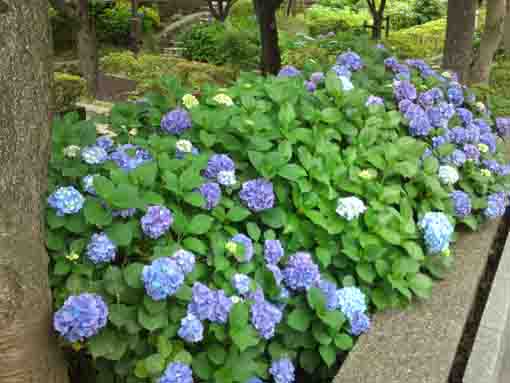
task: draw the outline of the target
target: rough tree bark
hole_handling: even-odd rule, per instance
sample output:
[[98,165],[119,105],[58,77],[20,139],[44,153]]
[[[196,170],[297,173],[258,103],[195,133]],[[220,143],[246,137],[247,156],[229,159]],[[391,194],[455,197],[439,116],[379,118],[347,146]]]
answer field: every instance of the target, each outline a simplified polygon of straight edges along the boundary
[[448,0],[447,28],[443,59],[443,65],[444,69],[449,69],[457,73],[462,81],[466,80],[469,76],[469,71],[473,55],[473,37],[475,30],[475,20],[477,5],[477,0]]
[[378,8],[375,0],[366,0],[373,20],[372,31],[372,39],[376,40],[380,40],[382,36],[382,31],[384,19],[384,13],[386,4],[386,0],[381,0]]
[[48,260],[43,237],[43,210],[42,197],[45,193],[50,139],[49,115],[50,61],[48,0],[0,0],[0,164],[0,298],[0,383],[61,383],[68,382],[66,367],[52,333],[51,316],[51,300],[48,277]]
[[96,32],[95,21],[93,17],[90,17],[89,10],[89,0],[78,0],[78,11],[79,27],[77,35],[78,55],[80,72],[85,79],[87,84],[87,91],[90,96],[94,97],[97,93],[98,64]]
[[506,13],[504,25],[504,47],[506,55],[510,55],[510,0],[507,0],[506,9]]
[[255,7],[260,28],[262,48],[261,63],[261,69],[264,74],[277,74],[281,67],[281,56],[278,41],[278,34],[276,16],[276,12],[284,1],[282,0],[255,0]]
[[484,30],[481,39],[480,47],[475,58],[474,58],[470,73],[469,82],[474,84],[481,83],[488,83],[490,75],[492,62],[495,54],[500,45],[503,35],[506,10],[506,0],[487,0],[487,13]]

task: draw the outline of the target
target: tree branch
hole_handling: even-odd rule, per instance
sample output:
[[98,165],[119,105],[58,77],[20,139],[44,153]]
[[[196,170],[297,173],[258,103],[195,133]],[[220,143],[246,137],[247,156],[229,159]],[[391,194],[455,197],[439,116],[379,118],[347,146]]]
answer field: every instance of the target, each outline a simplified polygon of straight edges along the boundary
[[381,18],[384,14],[384,12],[386,4],[386,0],[381,0],[381,2],[378,12]]

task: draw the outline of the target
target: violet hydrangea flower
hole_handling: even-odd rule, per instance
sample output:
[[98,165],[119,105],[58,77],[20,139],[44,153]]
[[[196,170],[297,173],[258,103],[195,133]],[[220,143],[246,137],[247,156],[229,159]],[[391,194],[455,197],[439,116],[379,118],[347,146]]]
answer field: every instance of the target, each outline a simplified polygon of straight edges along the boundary
[[490,133],[485,133],[487,134],[481,134],[480,137],[480,143],[487,145],[488,148],[490,153],[495,153],[496,151],[496,137],[494,134]]
[[269,372],[273,377],[276,383],[293,383],[295,380],[295,369],[290,359],[287,358],[284,358],[273,361],[269,370]]
[[496,118],[496,130],[499,136],[503,138],[509,137],[510,135],[510,117],[498,117],[500,118]]
[[323,72],[313,72],[310,77],[310,81],[318,85],[324,82],[325,80],[325,76]]
[[216,180],[220,172],[235,172],[235,164],[233,160],[229,156],[225,154],[213,154],[208,161],[207,167],[204,171],[204,176],[211,180]]
[[455,190],[450,194],[450,198],[452,202],[456,216],[460,218],[464,218],[471,214],[472,206],[470,198],[468,194],[459,190]]
[[121,169],[127,172],[135,169],[139,166],[147,162],[152,160],[152,156],[145,150],[134,145],[130,144],[125,144],[117,147],[115,151],[110,154],[110,159],[116,163]]
[[158,301],[163,300],[175,294],[183,284],[184,280],[184,275],[178,264],[172,258],[166,257],[155,259],[150,265],[144,266],[142,273],[142,279],[147,293],[153,300]]
[[282,67],[277,76],[280,77],[296,77],[301,75],[301,71],[300,71],[296,68],[294,66],[288,65],[283,67]]
[[204,327],[200,320],[192,314],[188,313],[181,321],[180,327],[178,331],[178,336],[187,342],[191,343],[195,343],[199,342],[203,340]]
[[163,374],[157,381],[157,383],[193,383],[193,379],[192,372],[191,368],[187,365],[179,362],[175,362],[168,365]]
[[214,323],[220,323],[222,324],[227,323],[229,314],[233,304],[232,300],[226,296],[224,290],[217,290],[215,293],[215,304],[213,310],[212,317],[209,319]]
[[192,122],[188,112],[185,109],[178,108],[171,111],[164,115],[161,121],[161,128],[166,132],[173,135],[179,135],[192,127]]
[[362,60],[360,56],[352,51],[348,51],[338,56],[336,62],[341,65],[345,66],[350,69],[348,70],[354,71],[358,71],[362,69],[364,65]]
[[430,132],[432,130],[432,126],[426,114],[419,114],[410,120],[409,127],[409,131],[411,136],[427,136]]
[[112,216],[115,217],[127,218],[132,217],[135,213],[136,215],[137,209],[135,208],[129,208],[127,209],[113,210],[112,212]]
[[394,95],[398,102],[404,99],[413,100],[417,99],[417,92],[415,87],[410,81],[406,80],[396,80],[393,84]]
[[316,91],[317,90],[317,86],[314,82],[310,81],[306,81],[304,82],[305,88],[306,88],[308,92],[312,93]]
[[114,143],[112,138],[108,136],[101,136],[96,139],[96,146],[98,146],[107,151],[107,152],[113,148]]
[[504,192],[498,192],[492,194],[488,196],[487,200],[488,206],[484,211],[484,215],[488,218],[493,219],[503,216],[505,214],[507,203],[507,198]]
[[170,210],[163,206],[151,206],[147,209],[147,213],[141,218],[141,224],[143,232],[148,236],[154,239],[158,239],[168,231],[173,222],[173,216]]
[[351,78],[352,74],[348,67],[341,65],[336,64],[338,65],[333,65],[330,70],[339,78],[341,77],[350,78]]
[[251,180],[243,183],[239,196],[245,205],[251,210],[255,212],[260,212],[274,207],[275,197],[272,183],[262,178]]
[[285,283],[290,289],[297,291],[307,290],[320,280],[320,275],[318,266],[314,263],[310,254],[305,252],[298,252],[291,256],[283,272],[283,275]]
[[221,189],[218,183],[214,182],[210,182],[208,183],[204,183],[199,189],[200,194],[204,197],[205,201],[205,209],[211,210],[218,205],[221,199]]
[[188,307],[188,313],[191,313],[201,320],[209,320],[213,317],[214,307],[216,303],[216,295],[214,291],[213,291],[203,284],[199,282],[195,282],[192,288],[192,299]]
[[450,102],[456,106],[461,106],[464,102],[464,96],[462,88],[459,86],[453,86],[448,89],[447,93],[448,99]]
[[264,243],[264,257],[267,264],[277,264],[284,255],[284,250],[279,240],[266,240]]
[[117,246],[111,241],[105,233],[97,233],[92,235],[91,239],[87,246],[87,257],[95,264],[107,263],[112,261],[115,259],[116,255]]
[[105,302],[99,295],[87,293],[68,297],[61,308],[54,314],[53,322],[55,330],[69,342],[75,342],[84,340],[98,334],[101,329],[106,326],[108,315],[108,308]]
[[443,162],[454,165],[454,166],[461,167],[467,160],[466,154],[461,150],[457,149],[455,149],[451,154],[445,157]]
[[471,160],[475,162],[478,162],[480,157],[480,152],[477,146],[472,144],[465,144],[463,148],[466,158],[466,160]]
[[370,319],[365,313],[361,312],[356,312],[352,317],[350,320],[351,325],[350,332],[352,335],[357,336],[367,332],[370,328],[371,322],[370,324]]
[[465,126],[466,126],[472,123],[473,121],[473,115],[471,111],[465,108],[457,108],[456,113],[457,111],[457,114]]
[[194,268],[196,261],[195,255],[193,253],[186,250],[181,249],[173,253],[172,258],[177,264],[181,270],[184,275],[186,275],[192,272]]
[[370,95],[367,99],[365,106],[376,105],[383,105],[384,107],[384,101],[381,97],[372,95]]
[[271,339],[275,334],[275,329],[282,319],[283,315],[280,309],[279,309],[274,305],[264,300],[259,300],[254,302],[251,306],[251,322],[261,337],[267,340]]
[[49,196],[48,201],[49,206],[55,209],[57,216],[69,215],[77,213],[82,209],[85,200],[78,190],[76,190],[72,185],[67,187],[60,187],[57,189]]

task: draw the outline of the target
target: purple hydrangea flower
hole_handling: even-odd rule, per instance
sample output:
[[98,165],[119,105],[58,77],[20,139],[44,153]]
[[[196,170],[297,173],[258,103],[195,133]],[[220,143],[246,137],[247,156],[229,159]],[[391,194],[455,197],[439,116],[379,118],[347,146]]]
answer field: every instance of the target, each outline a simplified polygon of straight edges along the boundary
[[215,292],[210,289],[202,283],[196,282],[192,288],[192,299],[188,307],[188,313],[191,313],[201,320],[210,320],[213,316],[214,308],[216,304],[216,296]]
[[370,319],[365,313],[361,312],[356,312],[350,320],[351,324],[351,326],[350,333],[355,336],[358,336],[362,334],[367,332],[370,328],[371,322],[370,324]]
[[376,105],[384,105],[384,101],[381,97],[372,95],[370,95],[367,100],[365,104],[365,106]]
[[149,265],[144,267],[142,273],[142,278],[147,294],[155,301],[163,300],[175,294],[183,284],[184,280],[184,275],[178,264],[171,257],[163,257],[155,260]]
[[434,106],[436,107],[432,107],[427,110],[427,116],[432,126],[438,128],[445,128],[448,124],[448,120],[445,119],[443,114],[442,114],[439,106]]
[[232,300],[226,296],[224,290],[219,290],[215,292],[216,298],[212,316],[210,320],[215,323],[219,323],[223,324],[227,322],[230,311],[233,305]]
[[178,331],[178,336],[187,342],[191,343],[195,343],[199,342],[203,340],[204,327],[200,320],[192,314],[188,313],[181,321],[180,327]]
[[409,131],[411,136],[427,136],[432,129],[432,126],[426,114],[419,114],[413,118],[410,122],[409,127]]
[[497,133],[500,137],[505,138],[510,136],[510,118],[508,117],[499,117],[501,118],[496,118],[496,129]]
[[55,330],[69,342],[77,342],[93,336],[99,333],[100,329],[106,326],[108,315],[108,308],[105,302],[100,296],[95,294],[83,293],[83,294],[68,297],[61,308],[54,314],[53,322]]
[[389,57],[384,60],[384,64],[387,69],[393,70],[398,63],[398,59],[395,57]]
[[240,198],[249,209],[256,212],[260,212],[274,207],[275,197],[273,189],[273,184],[265,179],[259,178],[260,179],[251,180],[243,183],[239,196]]
[[287,65],[289,66],[286,66],[282,67],[278,74],[278,77],[296,77],[301,75],[301,71],[300,71],[296,68],[293,66]]
[[449,143],[449,139],[448,137],[443,135],[444,136],[436,136],[432,138],[432,148],[435,149],[436,149],[445,144]]
[[466,161],[467,160],[466,155],[462,150],[456,149],[451,153],[451,154],[445,157],[443,162],[449,164],[451,164],[458,167],[461,167]]
[[81,152],[81,156],[84,162],[91,165],[96,165],[101,164],[108,159],[108,154],[106,150],[99,146],[94,145],[83,148]]
[[416,89],[413,84],[409,81],[405,80],[399,81],[394,81],[393,86],[395,99],[396,98],[398,102],[404,99],[413,100],[417,99],[417,93]]
[[181,270],[184,275],[186,275],[192,272],[194,268],[196,261],[195,255],[191,252],[181,249],[172,254],[172,258],[177,264]]
[[398,104],[402,104],[402,105],[405,110],[403,111],[402,112],[405,118],[410,121],[419,117],[421,118],[425,118],[428,116],[427,115],[424,109],[420,106],[411,102],[410,104],[406,105],[404,103],[405,99]]
[[115,217],[127,218],[132,217],[135,213],[136,215],[137,209],[135,208],[127,208],[129,209],[124,209],[116,210],[112,211],[112,216]]
[[449,133],[449,137],[451,141],[452,142],[456,144],[463,144],[468,142],[468,134],[466,129],[461,127],[455,127],[451,129]]
[[453,204],[455,215],[460,218],[463,218],[471,214],[472,208],[471,201],[469,195],[462,191],[456,190],[449,194]]
[[308,92],[312,93],[316,91],[317,90],[317,86],[314,82],[310,81],[305,81],[305,88],[306,88]]
[[267,264],[278,264],[280,260],[284,254],[284,250],[279,240],[266,240],[264,244],[264,254],[265,260]]
[[352,74],[348,67],[341,65],[340,65],[336,64],[338,65],[334,65],[331,67],[331,71],[338,77],[344,77],[349,78],[353,75]]
[[443,91],[439,88],[436,87],[431,89],[429,91],[432,95],[434,99],[435,102],[440,102],[444,101],[444,95]]
[[209,159],[207,167],[204,172],[204,176],[212,180],[216,180],[220,172],[235,172],[235,164],[229,156],[225,154],[214,154]]
[[[415,113],[410,111],[418,108],[422,109],[421,108],[408,99],[402,99],[398,104],[399,111],[406,116],[409,111],[411,114]],[[407,117],[406,117],[406,118],[410,119]]]
[[286,358],[273,361],[269,370],[270,374],[274,377],[275,383],[293,383],[295,380],[295,369],[290,359]]
[[430,68],[430,67],[424,60],[418,59],[408,59],[405,63],[411,67],[418,69],[421,73],[422,72]]
[[126,144],[118,147],[115,151],[110,154],[110,159],[116,163],[121,169],[127,172],[135,169],[142,164],[152,160],[152,156],[145,150],[131,144]]
[[435,254],[440,253],[448,249],[451,238],[454,231],[454,227],[450,222],[444,213],[436,212],[427,212],[419,222],[419,226],[423,231],[425,244],[430,254]]
[[478,162],[480,157],[480,152],[477,146],[472,144],[465,144],[463,148],[463,150],[465,154],[467,160],[471,160],[475,162]]
[[498,192],[492,194],[488,196],[487,200],[488,204],[487,208],[484,210],[484,214],[487,218],[492,219],[500,217],[504,215],[506,210],[507,202],[507,198],[504,192]]
[[252,258],[254,253],[253,244],[252,240],[247,236],[243,234],[237,234],[233,237],[232,237],[230,241],[236,244],[244,246],[243,247],[243,262],[250,262]]
[[251,283],[251,279],[246,275],[237,273],[239,274],[234,275],[232,279],[232,283],[238,294],[243,296],[247,294],[250,290]]
[[205,207],[207,210],[211,210],[218,205],[221,199],[221,189],[219,184],[215,182],[208,182],[210,183],[205,183],[201,186],[199,190],[200,194],[204,197],[205,201]]
[[491,133],[491,128],[489,124],[486,120],[479,118],[473,120],[473,124],[477,126],[479,129],[480,134],[484,134]]
[[336,284],[327,280],[320,280],[317,285],[317,286],[323,293],[326,300],[326,306],[327,310],[331,311],[339,309],[339,301],[337,293],[337,288]]
[[261,337],[267,340],[271,339],[275,334],[275,329],[282,319],[283,315],[281,311],[274,305],[264,300],[259,300],[254,302],[251,306],[251,322]]
[[411,76],[411,74],[410,70],[408,66],[404,64],[396,64],[393,69],[393,71],[395,74],[395,78],[399,80],[409,80]]
[[447,92],[448,100],[453,104],[456,106],[461,106],[464,102],[464,96],[462,88],[459,86],[454,86],[449,88]]
[[480,138],[480,130],[478,126],[472,123],[467,126],[466,131],[466,137],[468,141],[469,142],[474,143],[478,143]]
[[107,136],[101,136],[96,139],[96,143],[95,145],[100,147],[106,151],[108,151],[107,152],[113,148],[114,143],[111,137]]
[[185,109],[177,108],[165,114],[161,121],[161,128],[166,132],[173,135],[179,135],[192,127],[192,122],[188,112]]
[[359,288],[350,286],[352,287],[343,287],[337,291],[338,305],[343,314],[351,321],[356,313],[360,312],[365,313],[367,310],[366,296]]
[[482,163],[487,169],[493,173],[498,174],[500,174],[501,168],[501,166],[498,161],[494,160],[483,160]]
[[473,121],[473,115],[471,111],[465,108],[457,108],[456,112],[463,123],[466,126],[472,123]]
[[60,187],[56,190],[49,196],[48,201],[49,206],[56,210],[56,215],[59,216],[74,214],[79,212],[82,208],[85,200],[78,190],[76,190],[72,185],[67,187]]
[[178,362],[175,362],[168,365],[164,373],[157,381],[157,383],[193,383],[192,371],[190,367],[182,363]]
[[314,72],[316,73],[312,73],[310,77],[310,81],[318,85],[324,82],[325,80],[325,76],[323,72]]
[[428,90],[430,91],[423,92],[419,95],[418,99],[418,103],[424,108],[427,109],[433,106],[436,100],[435,95],[435,94],[432,90]]
[[349,70],[354,71],[358,71],[362,69],[364,65],[362,60],[360,56],[352,51],[348,51],[338,56],[336,62],[340,65],[346,66]]
[[173,216],[171,212],[168,208],[161,206],[151,206],[147,209],[147,213],[141,218],[141,223],[142,229],[145,234],[151,238],[155,239],[159,238],[166,233],[169,229],[173,222]]
[[87,246],[87,256],[94,264],[107,263],[112,261],[115,259],[117,247],[108,237],[105,233],[97,233],[92,235],[91,239]]
[[286,267],[283,271],[284,281],[289,288],[296,291],[307,290],[320,280],[319,267],[314,263],[310,254],[303,252],[298,252],[291,256]]
[[495,153],[496,151],[496,137],[494,134],[490,133],[485,133],[487,134],[481,134],[480,137],[480,143],[487,145],[488,148],[490,153]]

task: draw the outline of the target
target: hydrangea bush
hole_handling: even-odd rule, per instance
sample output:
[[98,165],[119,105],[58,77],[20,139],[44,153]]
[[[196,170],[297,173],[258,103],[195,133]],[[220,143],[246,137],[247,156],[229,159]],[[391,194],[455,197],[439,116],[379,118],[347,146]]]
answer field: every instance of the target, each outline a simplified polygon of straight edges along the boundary
[[422,61],[411,60],[401,63],[379,46],[369,58],[350,52],[341,53],[334,68],[311,68],[301,71],[287,66],[276,79],[245,74],[229,89],[204,88],[200,95],[192,96],[173,79],[161,80],[167,94],[150,94],[138,103],[116,105],[106,122],[78,121],[71,115],[54,123],[47,217],[47,244],[51,257],[51,275],[56,307],[55,328],[63,343],[88,352],[94,358],[101,377],[115,376],[126,382],[263,382],[292,383],[299,370],[326,378],[336,371],[337,359],[351,348],[355,337],[369,331],[371,311],[407,306],[414,297],[428,298],[434,278],[442,278],[456,256],[450,251],[456,225],[464,224],[474,229],[485,220],[503,215],[508,201],[508,166],[504,160],[502,139],[509,134],[509,119],[492,117],[451,74],[439,74]]

